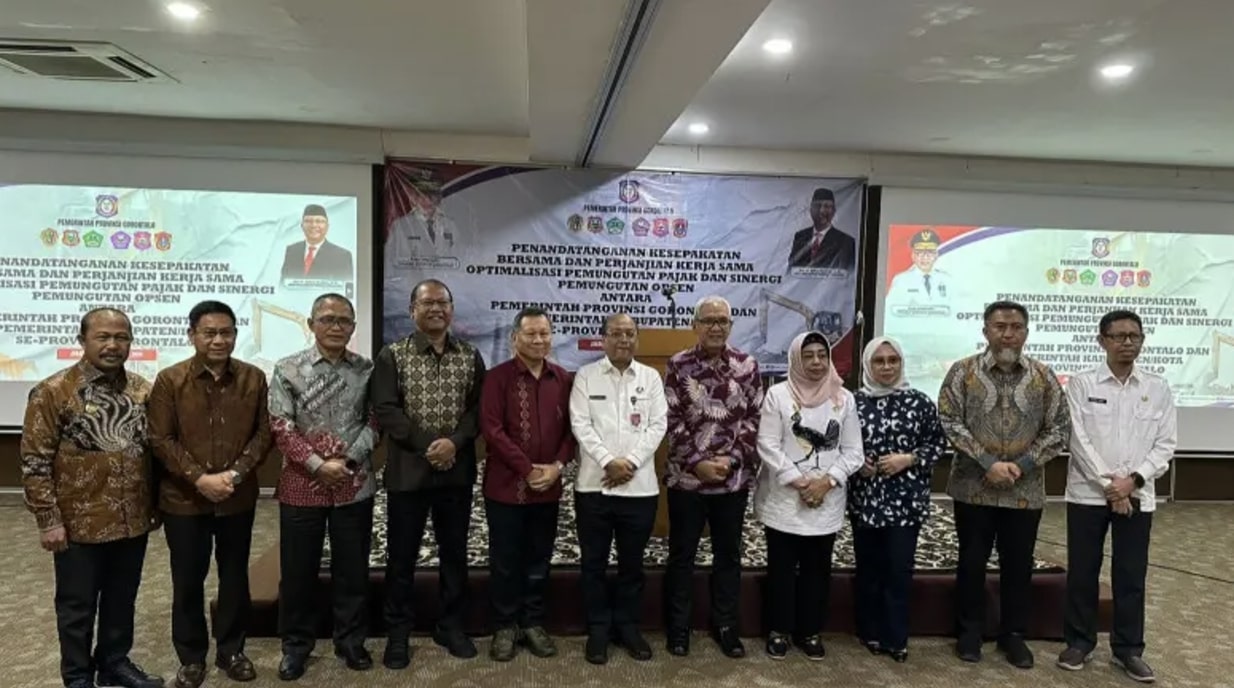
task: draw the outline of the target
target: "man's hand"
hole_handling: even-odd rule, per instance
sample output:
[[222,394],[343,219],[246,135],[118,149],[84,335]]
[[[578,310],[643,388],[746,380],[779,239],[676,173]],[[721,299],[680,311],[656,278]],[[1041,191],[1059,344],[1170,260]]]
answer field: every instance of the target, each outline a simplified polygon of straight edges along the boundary
[[712,484],[721,483],[727,480],[729,472],[729,463],[727,458],[713,458],[703,460],[696,464],[694,471],[701,481],[708,484]]
[[1122,477],[1112,474],[1103,475],[1112,482],[1104,488],[1104,493],[1107,500],[1111,502],[1121,500],[1125,500],[1130,497],[1136,488],[1134,479],[1130,477]]
[[859,472],[860,476],[866,478],[871,478],[878,474],[879,470],[879,465],[868,458],[864,462],[862,467]]
[[810,484],[810,479],[803,476],[795,480],[790,484],[793,488],[798,490],[799,492],[804,490],[808,488]]
[[342,485],[352,476],[352,472],[346,467],[346,460],[339,457],[331,457],[324,462],[317,470],[314,475],[317,480],[327,487],[334,488]]
[[434,469],[442,471],[451,469],[454,465],[457,448],[449,438],[439,438],[431,443],[426,451],[426,458]]
[[832,489],[831,478],[827,476],[810,478],[807,487],[800,492],[800,497],[805,504],[811,508],[816,508],[822,503],[827,493]]
[[217,503],[226,500],[234,491],[234,487],[231,481],[230,473],[216,473],[212,474],[205,474],[196,480],[195,486],[201,494],[211,501]]
[[68,548],[67,533],[65,527],[62,525],[40,533],[40,545],[46,551],[55,553],[64,551]]
[[618,458],[609,462],[604,468],[605,474],[602,483],[604,488],[611,488],[619,486],[626,483],[632,479],[636,473],[636,469],[633,462],[625,458]]
[[884,475],[891,476],[895,475],[906,469],[914,463],[915,458],[912,454],[906,453],[898,453],[884,456],[880,458],[877,465],[878,471]]
[[993,486],[1003,488],[1012,486],[1021,476],[1020,468],[1012,462],[1002,461],[998,461],[988,470],[985,476],[985,480]]
[[1121,498],[1121,499],[1110,501],[1110,508],[1117,514],[1125,516],[1130,516],[1133,512],[1133,507],[1129,498]]
[[535,491],[542,492],[547,490],[553,486],[559,478],[561,473],[556,464],[538,464],[534,466],[532,474],[528,478],[528,484]]

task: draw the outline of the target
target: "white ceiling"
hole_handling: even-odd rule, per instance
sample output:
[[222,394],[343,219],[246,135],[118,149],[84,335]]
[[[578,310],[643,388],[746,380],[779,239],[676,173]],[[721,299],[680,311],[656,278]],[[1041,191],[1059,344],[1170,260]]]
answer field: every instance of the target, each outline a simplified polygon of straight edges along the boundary
[[[1234,71],[1228,67],[1229,27],[1234,25],[1234,0],[662,0],[595,149],[595,164],[637,166],[657,143],[805,150],[926,153],[1234,166]],[[524,140],[530,160],[570,163],[582,150],[630,0],[200,0],[209,10],[191,29],[170,18],[159,0],[0,0],[0,38],[112,42],[173,77],[174,84],[114,84],[35,79],[0,71],[0,108],[341,125],[395,131],[484,135]],[[1137,75],[1120,88],[1106,88],[1092,76],[1101,60],[1126,55],[1143,63]],[[759,47],[772,36],[790,36],[796,49],[786,58],[770,59]],[[685,132],[692,121],[707,121],[712,131],[701,140]]]
[[[666,135],[665,142],[786,149],[930,153],[1234,166],[1234,71],[1230,64],[1234,3],[1229,0],[967,0],[774,0]],[[1102,60],[1122,57],[1138,60],[1144,65],[1126,84],[1112,89],[1093,77]],[[785,59],[770,59],[760,48],[769,37],[790,36],[796,49]],[[708,121],[711,131],[703,140],[689,136],[685,127],[692,121]]]

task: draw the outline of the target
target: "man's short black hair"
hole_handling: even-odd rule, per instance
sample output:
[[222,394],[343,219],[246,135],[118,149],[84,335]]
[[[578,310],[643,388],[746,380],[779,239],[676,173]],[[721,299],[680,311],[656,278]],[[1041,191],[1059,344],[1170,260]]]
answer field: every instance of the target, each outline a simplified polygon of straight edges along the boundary
[[1029,315],[1027,309],[1021,304],[1017,302],[1006,300],[1001,300],[989,304],[985,309],[983,316],[983,322],[988,323],[995,312],[1008,310],[1017,312],[1021,315],[1026,323],[1029,321]]
[[608,328],[612,322],[621,317],[626,317],[630,318],[634,325],[636,334],[638,331],[638,323],[630,314],[623,312],[618,312],[609,315],[603,319],[600,329],[600,335],[604,336],[608,334]]
[[451,302],[453,302],[453,295],[451,290],[445,283],[438,279],[434,278],[430,278],[419,281],[413,288],[411,295],[411,299],[414,304],[419,292],[422,287],[431,286],[438,286],[446,291]]
[[336,300],[345,303],[351,313],[352,319],[356,317],[354,305],[348,297],[338,293],[326,293],[317,297],[312,304],[310,314],[314,318],[320,306],[325,302],[331,300]]
[[549,320],[551,326],[551,318],[546,310],[536,307],[526,307],[519,311],[515,317],[513,323],[515,332],[520,330],[524,319],[531,318],[543,317]]
[[1102,317],[1099,323],[1099,332],[1102,336],[1108,334],[1110,328],[1113,323],[1123,320],[1130,320],[1136,323],[1139,330],[1143,332],[1143,324],[1141,318],[1134,312],[1129,310],[1121,309],[1109,312]]
[[79,337],[84,338],[87,334],[92,321],[104,314],[120,316],[125,321],[128,326],[128,330],[132,335],[132,324],[127,314],[120,310],[112,307],[98,307],[90,310],[82,316],[80,323]]
[[236,317],[232,308],[228,305],[220,301],[212,300],[206,300],[199,303],[192,308],[189,314],[190,327],[195,329],[201,318],[207,315],[214,314],[220,314],[228,316],[231,320],[234,327],[236,324]]

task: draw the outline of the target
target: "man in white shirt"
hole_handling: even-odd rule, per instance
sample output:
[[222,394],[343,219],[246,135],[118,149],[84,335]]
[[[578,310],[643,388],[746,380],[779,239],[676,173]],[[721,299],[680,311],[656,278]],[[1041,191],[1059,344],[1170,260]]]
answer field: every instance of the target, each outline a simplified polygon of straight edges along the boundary
[[[667,406],[662,380],[657,371],[634,360],[637,344],[638,326],[628,314],[609,315],[601,327],[605,358],[582,367],[576,374],[570,400],[571,426],[581,450],[575,500],[581,555],[581,575],[588,630],[585,657],[592,664],[606,664],[610,637],[620,643],[635,660],[650,660],[652,651],[638,629],[644,582],[643,555],[654,524],[659,494],[654,455],[667,429]],[[618,576],[611,600],[607,591],[606,572],[613,538],[617,546]]]
[[1097,641],[1098,577],[1101,569],[1107,528],[1113,531],[1114,628],[1110,638],[1112,661],[1136,681],[1154,682],[1153,670],[1143,661],[1145,585],[1152,514],[1155,508],[1154,482],[1167,472],[1177,441],[1177,416],[1170,388],[1165,380],[1135,366],[1144,339],[1141,317],[1130,311],[1118,310],[1106,314],[1099,323],[1099,343],[1108,355],[1105,364],[1070,378],[1066,390],[1073,421],[1067,491],[1068,569],[1064,632],[1067,648],[1058,656],[1058,667],[1079,671],[1090,658]]
[[950,275],[936,266],[939,255],[940,239],[937,233],[929,226],[912,235],[910,242],[913,266],[894,277],[889,288],[887,300],[889,305],[902,306],[925,306],[949,303],[952,295]]

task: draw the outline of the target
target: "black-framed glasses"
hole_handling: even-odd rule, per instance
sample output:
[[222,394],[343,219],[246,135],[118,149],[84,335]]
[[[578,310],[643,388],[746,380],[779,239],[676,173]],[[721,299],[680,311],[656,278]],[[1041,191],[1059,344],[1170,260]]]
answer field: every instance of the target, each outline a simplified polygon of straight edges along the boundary
[[1111,334],[1101,335],[1109,341],[1116,343],[1127,343],[1138,344],[1143,342],[1145,338],[1144,334],[1134,333],[1120,333],[1116,334]]

